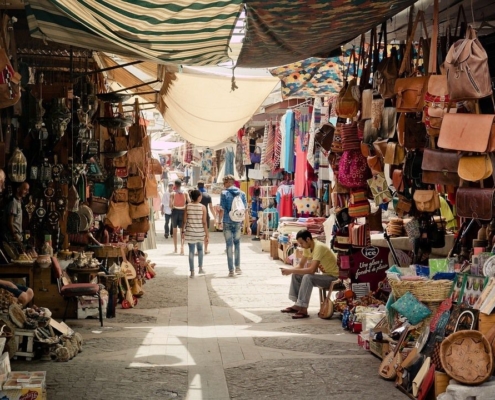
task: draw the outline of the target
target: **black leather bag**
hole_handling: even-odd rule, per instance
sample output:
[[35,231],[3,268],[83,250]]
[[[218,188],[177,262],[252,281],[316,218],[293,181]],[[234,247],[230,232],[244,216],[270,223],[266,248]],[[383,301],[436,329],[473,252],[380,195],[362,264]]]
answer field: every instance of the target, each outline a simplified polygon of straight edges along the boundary
[[325,124],[318,129],[315,134],[315,142],[321,146],[324,150],[329,151],[331,150],[333,139],[334,138],[335,128],[332,124],[328,123],[329,124]]

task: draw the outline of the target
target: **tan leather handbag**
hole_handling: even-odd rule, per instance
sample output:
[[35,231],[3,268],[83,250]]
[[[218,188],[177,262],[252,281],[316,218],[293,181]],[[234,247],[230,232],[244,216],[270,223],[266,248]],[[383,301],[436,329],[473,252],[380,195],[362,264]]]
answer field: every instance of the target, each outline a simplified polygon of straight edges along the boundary
[[478,99],[486,97],[492,94],[492,87],[490,75],[488,67],[488,57],[486,52],[477,38],[476,33],[471,24],[467,30],[465,39],[459,40],[451,46],[445,60],[445,65],[447,73],[447,80],[449,95],[452,100],[457,100]]
[[119,202],[128,202],[128,189],[123,188],[121,189],[115,189],[113,193],[113,197],[114,201]]
[[155,178],[155,175],[151,174],[150,173],[147,177],[145,184],[145,194],[146,198],[154,198],[159,197],[158,188],[158,184]]
[[416,190],[413,196],[417,210],[421,212],[434,212],[440,208],[440,202],[438,193],[434,190]]
[[449,113],[444,115],[442,124],[438,141],[438,147],[450,150],[484,153],[495,152],[495,127],[494,123],[495,115],[467,114],[451,114]]
[[143,188],[144,184],[143,179],[142,177],[138,175],[139,176],[129,176],[127,179],[127,188],[130,189],[136,189]]
[[150,212],[150,208],[148,202],[146,201],[142,203],[137,205],[131,204],[129,204],[129,213],[131,218],[133,219],[137,219],[141,218],[148,217]]
[[132,204],[139,204],[144,202],[145,200],[145,196],[144,189],[142,188],[139,188],[135,189],[128,189],[128,202]]
[[487,178],[492,175],[493,171],[493,166],[490,157],[486,154],[482,155],[475,156],[469,155],[465,155],[460,158],[458,168],[458,174],[461,179],[472,182],[481,181]]
[[456,209],[458,217],[470,218],[474,218],[486,221],[491,221],[494,215],[495,193],[495,189],[491,188],[487,189],[481,188],[459,188],[456,193]]
[[133,222],[129,214],[129,204],[124,202],[118,202],[110,201],[109,207],[106,216],[104,224],[114,228],[118,228],[120,227],[125,229]]
[[352,118],[356,116],[358,112],[359,108],[359,103],[354,97],[352,93],[352,89],[357,86],[357,79],[353,78],[343,87],[339,93],[336,103],[336,112],[338,117],[345,118]]
[[117,157],[113,159],[113,166],[117,168],[123,168],[128,166],[127,158],[127,154],[120,157]]

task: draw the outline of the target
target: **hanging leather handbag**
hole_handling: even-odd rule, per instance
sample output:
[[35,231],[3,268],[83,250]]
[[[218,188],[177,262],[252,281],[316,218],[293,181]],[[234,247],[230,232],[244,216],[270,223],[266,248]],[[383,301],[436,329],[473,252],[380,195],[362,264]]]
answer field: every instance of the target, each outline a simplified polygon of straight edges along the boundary
[[146,198],[155,198],[159,197],[158,188],[158,184],[156,180],[155,175],[151,174],[150,173],[146,179],[145,186],[145,194]]
[[108,201],[106,198],[93,196],[90,199],[90,207],[94,214],[106,214],[108,210]]
[[490,158],[488,154],[484,154],[478,156],[464,155],[460,158],[458,168],[458,174],[461,179],[467,181],[474,182],[481,181],[491,176],[493,172],[493,166]]
[[495,115],[485,114],[454,114],[448,113],[444,115],[440,131],[440,135],[438,141],[438,147],[450,150],[485,153],[495,152],[495,127],[494,123]]
[[324,150],[329,151],[331,150],[334,136],[335,128],[332,124],[328,123],[322,126],[316,131],[315,136],[315,142],[321,146]]
[[135,189],[128,189],[128,202],[132,204],[139,204],[144,202],[145,200],[145,196],[144,189],[142,188],[139,188]]
[[440,202],[438,193],[434,190],[415,190],[413,197],[417,210],[421,212],[434,212],[440,208]]
[[466,34],[466,38],[458,41],[451,46],[445,60],[445,65],[447,73],[447,80],[449,95],[452,100],[456,100],[479,99],[492,95],[492,87],[488,63],[488,57],[485,50],[477,38],[476,33],[473,27],[469,24]]
[[422,112],[424,103],[424,97],[427,90],[429,76],[419,76],[418,77],[402,78],[396,80],[395,87],[395,92],[397,96],[396,108],[398,112],[402,112],[406,113],[413,112]]
[[163,171],[163,169],[160,163],[160,161],[155,158],[151,158],[149,161],[149,173],[151,174],[158,175],[162,175]]
[[134,189],[143,188],[144,184],[143,179],[141,176],[129,176],[127,179],[127,188],[130,189]]
[[148,202],[146,202],[146,201],[142,203],[137,205],[131,204],[129,206],[129,213],[131,218],[134,219],[148,217],[150,212],[150,208]]
[[367,157],[367,163],[373,175],[375,175],[381,172],[383,172],[383,165],[381,159],[381,158],[376,155],[372,156]]
[[128,189],[121,188],[123,189],[115,189],[113,193],[113,195],[114,201],[119,202],[128,202]]
[[132,148],[128,151],[127,156],[128,164],[128,168],[131,173],[139,171],[144,171],[145,161],[145,152],[143,147],[135,147],[137,148]]
[[150,225],[148,217],[143,217],[145,218],[141,218],[133,220],[131,225],[128,226],[126,230],[127,232],[132,234],[139,233],[145,233],[149,231],[150,227]]
[[140,125],[136,123],[129,127],[129,147],[130,149],[138,147],[140,147],[144,144],[142,142],[144,137],[146,136],[146,128],[144,125]]
[[421,149],[425,147],[427,140],[427,134],[425,126],[422,120],[422,115],[419,113],[401,113],[397,126],[398,136],[398,142],[407,149]]
[[394,90],[395,82],[398,78],[399,68],[397,50],[394,46],[391,50],[390,56],[387,56],[388,43],[387,42],[387,27],[386,22],[381,25],[380,39],[379,42],[381,42],[383,37],[383,47],[384,51],[382,60],[378,62],[379,58],[379,46],[375,45],[374,62],[376,69],[373,78],[373,87],[376,92],[381,95],[382,98],[386,99],[393,98],[395,94]]
[[127,167],[116,167],[114,171],[115,176],[117,177],[124,178],[128,177],[128,171]]
[[127,159],[127,155],[122,155],[124,156],[114,158],[113,161],[113,166],[118,168],[127,167],[128,164]]
[[[448,110],[450,99],[448,92],[447,78],[446,75],[431,75],[428,84],[428,89],[424,99],[425,103],[423,110],[423,119],[427,134],[435,137],[439,135],[442,121],[444,115]],[[456,112],[455,106],[449,112]]]
[[128,140],[127,136],[115,136],[114,139],[115,146],[114,147],[116,152],[125,151],[129,150],[128,149]]
[[389,142],[387,145],[387,149],[384,160],[385,164],[395,165],[399,165],[403,163],[405,158],[405,153],[404,146],[403,148],[400,144],[393,142]]
[[357,86],[357,79],[353,78],[347,83],[344,86],[339,93],[335,106],[338,117],[343,118],[352,118],[356,116],[358,112],[359,108],[359,103],[354,97],[352,92],[353,88]]
[[414,150],[416,151],[411,151],[407,153],[406,159],[404,165],[404,176],[408,179],[413,180],[416,186],[420,186],[422,178],[422,168],[423,152],[418,150]]
[[113,228],[126,228],[133,222],[129,215],[129,204],[124,202],[118,202],[110,201],[109,207],[106,216],[104,223],[109,226]]
[[489,221],[493,218],[495,202],[495,189],[491,188],[458,188],[456,195],[456,206],[457,216],[467,218],[473,218],[486,221]]
[[449,151],[430,149],[428,148],[424,150],[421,168],[422,168],[422,183],[446,185],[459,186],[460,182],[457,172],[459,164],[459,157],[458,153]]

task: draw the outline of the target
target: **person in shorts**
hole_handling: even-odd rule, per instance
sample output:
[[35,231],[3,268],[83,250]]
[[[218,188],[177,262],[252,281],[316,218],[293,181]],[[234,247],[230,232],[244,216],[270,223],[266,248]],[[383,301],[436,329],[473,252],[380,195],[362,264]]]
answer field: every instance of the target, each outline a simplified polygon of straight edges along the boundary
[[11,293],[16,297],[23,307],[27,305],[34,297],[34,293],[32,289],[22,285],[15,284],[9,281],[0,280],[0,288],[5,290]]
[[187,192],[183,190],[181,186],[182,184],[181,180],[175,180],[175,186],[174,190],[170,196],[170,202],[172,227],[174,244],[174,253],[177,253],[177,237],[181,238],[181,255],[185,254],[184,253],[184,244],[182,238],[178,234],[177,230],[182,228],[183,224],[184,215],[184,211],[187,204],[191,202],[191,201]]

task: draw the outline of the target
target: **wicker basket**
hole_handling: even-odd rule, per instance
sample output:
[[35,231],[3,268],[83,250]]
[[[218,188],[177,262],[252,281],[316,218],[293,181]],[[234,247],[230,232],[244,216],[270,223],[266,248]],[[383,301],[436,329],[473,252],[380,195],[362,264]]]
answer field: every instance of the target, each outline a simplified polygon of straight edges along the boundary
[[120,247],[116,247],[110,246],[104,245],[106,246],[92,248],[93,253],[94,251],[94,256],[98,258],[103,258],[120,257],[121,255],[121,251]]
[[478,385],[490,379],[494,369],[494,361],[491,347],[488,341],[481,332],[472,330],[463,330],[454,333],[449,336],[441,343],[440,352],[440,357],[442,365],[448,375],[459,382],[468,385]]
[[420,302],[440,302],[446,299],[449,295],[453,282],[449,280],[439,280],[435,281],[431,280],[419,281],[398,281],[390,280],[389,283],[392,289],[392,293],[397,300],[407,292],[411,292]]

